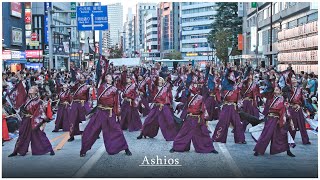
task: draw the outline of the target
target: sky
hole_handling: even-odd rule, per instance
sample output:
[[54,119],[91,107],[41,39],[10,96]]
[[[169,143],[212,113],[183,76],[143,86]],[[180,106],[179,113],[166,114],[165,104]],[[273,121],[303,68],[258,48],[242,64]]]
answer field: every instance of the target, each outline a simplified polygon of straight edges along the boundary
[[107,2],[104,1],[103,0],[102,5],[106,5],[111,4],[118,3],[120,2],[122,4],[123,8],[123,22],[126,22],[126,17],[128,12],[128,8],[132,7],[132,13],[135,14],[136,10],[136,5],[138,2],[143,3],[157,3],[161,1],[159,0],[108,0]]

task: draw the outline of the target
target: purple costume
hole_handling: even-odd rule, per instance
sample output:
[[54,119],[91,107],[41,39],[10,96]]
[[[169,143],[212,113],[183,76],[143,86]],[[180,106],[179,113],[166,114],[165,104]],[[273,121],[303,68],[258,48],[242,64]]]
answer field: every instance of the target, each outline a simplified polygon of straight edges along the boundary
[[201,95],[197,95],[190,97],[187,106],[187,110],[188,114],[185,120],[181,129],[175,139],[174,138],[173,149],[178,152],[190,151],[191,139],[192,141],[196,152],[201,153],[211,153],[214,149],[212,141],[210,137],[209,131],[207,128],[205,119],[208,118],[208,113],[207,111]]
[[18,153],[23,156],[28,152],[28,148],[31,141],[31,145],[32,155],[42,155],[47,153],[53,151],[52,146],[44,131],[40,130],[40,126],[43,124],[46,117],[44,110],[42,106],[42,102],[39,97],[35,97],[37,98],[28,99],[26,104],[23,106],[26,111],[27,114],[24,115],[21,125],[19,129],[19,136],[16,143],[13,154],[17,154]]
[[152,108],[150,112],[146,118],[142,128],[141,135],[146,136],[153,138],[158,134],[159,126],[161,130],[164,137],[167,141],[173,141],[176,136],[178,132],[178,127],[174,120],[173,114],[171,108],[170,110],[170,106],[172,101],[172,95],[171,88],[168,82],[164,86],[159,89],[157,94],[155,95]]
[[119,123],[116,122],[116,116],[119,117],[120,115],[120,108],[119,95],[116,87],[106,84],[104,84],[99,87],[98,92],[98,105],[97,110],[91,118],[82,135],[82,144],[80,154],[85,154],[89,150],[90,150],[92,146],[98,137],[102,130],[105,147],[107,152],[111,155],[119,153],[120,151],[128,149],[128,146],[122,131]]
[[254,149],[254,151],[259,153],[263,155],[265,153],[266,149],[270,142],[271,140],[270,153],[271,155],[287,151],[289,149],[287,129],[284,125],[285,109],[284,103],[284,99],[281,95],[280,97],[275,97],[272,99],[270,107],[268,109],[268,113],[267,117],[268,119],[265,123],[265,125],[261,135]]
[[122,111],[121,112],[121,118],[120,123],[122,130],[127,130],[128,128],[130,132],[134,131],[138,131],[141,130],[142,124],[138,111],[137,104],[138,106],[137,97],[136,84],[131,84],[129,86],[128,84],[123,93],[123,102],[121,106]]
[[72,137],[76,135],[80,135],[81,133],[79,129],[79,124],[81,121],[85,121],[85,117],[88,112],[89,112],[90,108],[88,102],[87,102],[89,98],[88,99],[89,93],[89,85],[83,84],[77,84],[71,89],[75,90],[73,93],[73,99],[69,113],[70,131],[70,137]]
[[59,104],[57,113],[57,117],[55,123],[55,129],[53,130],[58,131],[59,129],[63,129],[63,131],[68,131],[70,130],[69,113],[71,98],[70,94],[70,90],[69,89],[65,91],[60,93],[59,98]]

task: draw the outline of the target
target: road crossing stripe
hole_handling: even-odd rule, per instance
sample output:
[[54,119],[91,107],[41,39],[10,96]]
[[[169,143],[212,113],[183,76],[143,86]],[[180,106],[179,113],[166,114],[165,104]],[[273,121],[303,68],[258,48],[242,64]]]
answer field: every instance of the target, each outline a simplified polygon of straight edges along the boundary
[[64,133],[56,137],[51,140],[50,139],[50,143],[52,143],[61,138],[65,136],[68,132]]
[[96,163],[101,157],[105,152],[105,148],[104,143],[90,158],[73,176],[75,178],[81,178],[85,176],[89,171]]
[[68,140],[70,137],[68,133],[67,132],[64,136],[64,137],[60,143],[54,148],[54,151],[61,150],[64,145]]
[[[229,166],[231,170],[235,176],[235,177],[240,178],[238,177],[243,177],[243,175],[230,154],[224,143],[217,143],[222,153],[225,157],[226,162]],[[208,127],[211,132],[214,133],[214,132],[211,127],[212,126],[212,122],[211,124],[210,122]]]

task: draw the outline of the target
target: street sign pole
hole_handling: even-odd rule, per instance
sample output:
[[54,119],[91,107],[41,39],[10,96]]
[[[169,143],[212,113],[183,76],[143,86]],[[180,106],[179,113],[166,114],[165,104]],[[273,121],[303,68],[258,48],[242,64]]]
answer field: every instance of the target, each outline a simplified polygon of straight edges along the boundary
[[96,51],[95,38],[94,23],[94,15],[95,14],[91,13],[91,24],[92,28],[93,38],[94,51],[93,58],[93,62],[95,62]]

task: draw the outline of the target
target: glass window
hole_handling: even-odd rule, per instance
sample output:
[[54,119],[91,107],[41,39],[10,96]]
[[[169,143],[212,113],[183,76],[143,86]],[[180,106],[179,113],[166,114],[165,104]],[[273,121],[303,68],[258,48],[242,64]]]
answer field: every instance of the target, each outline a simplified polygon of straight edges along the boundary
[[308,22],[317,21],[318,19],[318,12],[308,15],[307,20],[308,18]]
[[307,23],[307,16],[303,17],[298,19],[298,25],[302,25]]
[[294,20],[288,23],[288,29],[289,29],[293,28],[297,26],[297,20]]
[[279,13],[280,7],[279,9],[280,3],[276,2],[274,5],[274,14],[275,14]]
[[262,12],[264,12],[263,19],[267,19],[268,17],[268,9],[266,9]]

